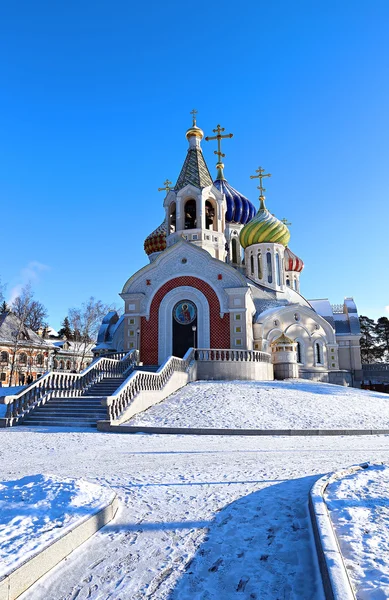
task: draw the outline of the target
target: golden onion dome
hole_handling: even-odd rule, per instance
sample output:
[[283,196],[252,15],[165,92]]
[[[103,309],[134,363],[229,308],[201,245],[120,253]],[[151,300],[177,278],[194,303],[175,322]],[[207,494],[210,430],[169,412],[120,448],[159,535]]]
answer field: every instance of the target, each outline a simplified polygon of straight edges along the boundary
[[246,248],[254,244],[267,243],[278,243],[283,245],[286,247],[290,239],[290,233],[287,226],[268,211],[265,205],[265,196],[260,196],[260,208],[253,219],[242,228],[240,235],[240,242],[243,248]]
[[201,141],[204,137],[204,133],[203,130],[195,125],[194,125],[188,129],[186,133],[186,138],[188,139],[191,137],[198,137]]

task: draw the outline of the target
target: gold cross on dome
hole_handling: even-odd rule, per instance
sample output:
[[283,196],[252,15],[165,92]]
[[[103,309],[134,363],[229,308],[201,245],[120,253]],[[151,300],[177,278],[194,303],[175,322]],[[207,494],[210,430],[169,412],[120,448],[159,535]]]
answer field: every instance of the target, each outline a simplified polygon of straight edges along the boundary
[[257,174],[258,172],[258,175],[252,175],[251,174],[250,179],[258,178],[260,181],[260,185],[256,187],[260,190],[260,193],[262,197],[264,191],[266,191],[264,187],[262,185],[262,179],[265,177],[271,177],[271,174],[269,173],[267,174],[263,171],[266,171],[261,167],[259,167],[256,171]]
[[221,162],[221,159],[226,156],[221,151],[221,140],[227,138],[232,138],[233,134],[231,133],[223,135],[222,134],[225,130],[225,128],[222,128],[219,123],[216,128],[212,131],[218,135],[214,136],[207,136],[205,139],[206,141],[217,140],[218,144],[218,150],[213,152],[219,157],[219,162]]
[[196,109],[194,109],[189,113],[192,115],[193,123],[193,127],[197,126],[196,125],[196,116],[198,112]]
[[285,218],[284,218],[280,220],[282,221],[281,222],[285,224],[287,226],[291,226],[292,224],[291,222],[287,222],[289,221]]
[[166,180],[164,183],[164,186],[166,187],[158,188],[158,191],[166,191],[167,194],[172,188],[168,187],[173,183],[167,179]]

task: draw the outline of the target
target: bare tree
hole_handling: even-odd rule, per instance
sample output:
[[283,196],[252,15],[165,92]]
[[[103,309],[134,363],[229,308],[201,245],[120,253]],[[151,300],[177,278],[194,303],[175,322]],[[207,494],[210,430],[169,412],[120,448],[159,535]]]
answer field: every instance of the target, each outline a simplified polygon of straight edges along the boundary
[[[111,308],[100,301],[91,296],[89,300],[82,304],[81,308],[73,308],[69,309],[68,318],[70,326],[74,333],[73,342],[73,365],[76,370],[80,370],[84,361],[87,350],[89,344],[95,341],[103,318]],[[77,366],[77,355],[80,359],[80,363]]]
[[16,298],[12,306],[13,309],[15,304],[17,311],[11,310],[17,318],[14,320],[15,324],[15,328],[12,332],[13,342],[9,383],[10,387],[12,384],[12,380],[16,370],[17,349],[21,341],[29,340],[28,332],[26,326],[26,321],[30,304],[32,300],[32,293],[31,286],[28,285],[23,288],[21,295]]
[[30,284],[27,284],[22,290],[20,295],[16,297],[12,304],[12,311],[18,318],[22,320],[25,326],[36,332],[43,327],[48,316],[47,310],[42,303],[33,299],[33,293]]

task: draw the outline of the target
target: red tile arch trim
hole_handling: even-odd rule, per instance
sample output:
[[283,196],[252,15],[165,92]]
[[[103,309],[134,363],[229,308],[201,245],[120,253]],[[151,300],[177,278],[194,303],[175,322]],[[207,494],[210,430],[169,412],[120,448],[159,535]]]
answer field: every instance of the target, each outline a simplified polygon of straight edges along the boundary
[[195,288],[203,293],[209,303],[210,317],[210,342],[211,348],[230,348],[230,316],[227,312],[222,319],[220,316],[220,304],[217,296],[215,292],[209,284],[198,278],[190,276],[182,276],[173,279],[163,285],[155,294],[150,307],[150,317],[148,322],[145,317],[141,317],[141,331],[140,335],[141,347],[141,360],[144,364],[151,365],[158,365],[158,315],[160,303],[166,294],[177,287],[186,286]]

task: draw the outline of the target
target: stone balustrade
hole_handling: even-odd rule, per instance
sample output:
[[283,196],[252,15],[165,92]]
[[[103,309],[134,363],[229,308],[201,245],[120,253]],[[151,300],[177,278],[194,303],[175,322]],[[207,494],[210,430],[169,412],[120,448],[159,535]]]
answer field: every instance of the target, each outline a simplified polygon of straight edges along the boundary
[[113,423],[119,419],[133,401],[138,394],[142,392],[159,392],[168,382],[172,377],[174,373],[181,372],[189,372],[194,364],[194,349],[189,349],[183,359],[172,356],[163,364],[157,372],[137,371],[120,387],[115,395],[106,398],[106,403],[110,422]]
[[89,366],[80,373],[68,373],[52,371],[48,372],[17,395],[1,397],[1,402],[7,405],[5,418],[0,420],[0,427],[10,426],[16,423],[32,409],[45,402],[52,397],[76,397],[81,395],[91,386],[99,381],[105,376],[123,376],[130,373],[139,360],[139,350],[132,350],[127,353],[118,353],[122,358],[101,357],[92,362]]
[[270,353],[260,352],[262,351],[231,349],[195,349],[195,361],[218,361],[251,362],[258,362],[271,363],[272,361]]

